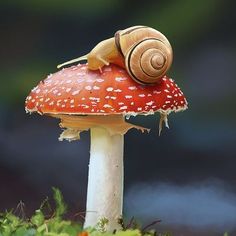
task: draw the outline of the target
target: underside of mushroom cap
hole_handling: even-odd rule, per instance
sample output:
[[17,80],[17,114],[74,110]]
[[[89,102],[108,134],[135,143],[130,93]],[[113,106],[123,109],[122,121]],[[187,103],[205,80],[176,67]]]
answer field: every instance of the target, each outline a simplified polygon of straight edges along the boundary
[[37,112],[40,114],[45,114],[59,118],[64,117],[80,116],[96,117],[100,116],[117,115],[127,116],[134,115],[149,115],[159,111],[161,115],[161,121],[167,121],[167,115],[172,111],[176,112],[185,110],[187,107],[187,102],[180,88],[175,84],[173,80],[165,76],[161,79],[159,83],[153,86],[149,86],[141,85],[131,79],[125,70],[115,65],[104,66],[101,71],[92,71],[88,69],[87,64],[78,65],[66,68],[48,76],[34,88],[26,99],[25,108],[28,113]]

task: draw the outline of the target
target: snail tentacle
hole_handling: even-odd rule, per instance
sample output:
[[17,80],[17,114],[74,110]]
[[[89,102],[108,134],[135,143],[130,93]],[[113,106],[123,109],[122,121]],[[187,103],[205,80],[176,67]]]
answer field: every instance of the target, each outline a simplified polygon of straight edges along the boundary
[[85,55],[78,58],[73,59],[58,65],[57,64],[57,68],[60,68],[66,65],[67,65],[77,62],[85,60],[87,60],[88,54]]

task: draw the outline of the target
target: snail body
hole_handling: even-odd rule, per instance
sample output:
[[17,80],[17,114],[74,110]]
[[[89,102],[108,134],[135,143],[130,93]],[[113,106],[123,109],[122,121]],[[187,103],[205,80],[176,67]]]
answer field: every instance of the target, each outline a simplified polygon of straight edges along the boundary
[[100,42],[86,55],[59,65],[58,68],[62,66],[83,60],[87,60],[89,69],[94,70],[101,69],[104,65],[108,65],[111,63],[118,65],[126,69],[130,76],[137,82],[141,84],[155,84],[164,76],[170,67],[172,62],[173,56],[171,45],[165,36],[158,31],[152,28],[144,26],[135,26],[123,30],[117,31],[114,37]]
[[111,63],[118,65],[122,67],[125,67],[123,58],[121,57],[119,52],[117,49],[114,38],[110,38],[105,40],[104,40],[99,43],[91,50],[89,54],[86,55],[86,57],[88,64],[88,68],[92,70],[94,70],[101,69],[104,65],[108,65]]

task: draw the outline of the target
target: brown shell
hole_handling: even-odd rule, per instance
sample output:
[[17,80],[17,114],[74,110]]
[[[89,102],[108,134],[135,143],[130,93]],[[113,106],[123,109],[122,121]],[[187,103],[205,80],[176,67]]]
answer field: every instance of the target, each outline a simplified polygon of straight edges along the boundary
[[120,31],[115,34],[115,40],[118,51],[125,57],[126,68],[129,74],[133,79],[142,84],[154,84],[158,82],[166,73],[170,67],[172,63],[173,55],[172,49],[170,43],[164,35],[158,31],[149,27],[143,26],[136,26]]

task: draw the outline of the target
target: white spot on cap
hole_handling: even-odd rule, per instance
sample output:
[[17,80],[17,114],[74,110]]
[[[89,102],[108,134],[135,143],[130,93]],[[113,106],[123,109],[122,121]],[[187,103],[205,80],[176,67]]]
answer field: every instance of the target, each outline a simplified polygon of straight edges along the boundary
[[77,91],[73,91],[72,94],[73,96],[79,94],[80,90],[75,90]]
[[105,90],[109,91],[113,91],[113,88],[111,87],[109,87]]
[[71,91],[71,88],[67,88],[66,91],[67,93]]
[[40,89],[36,89],[35,93],[37,93],[37,95],[40,91]]
[[132,105],[134,105],[134,102],[129,103]]
[[28,95],[27,100],[31,100],[31,98],[33,97],[29,96]]
[[114,96],[109,97],[113,100],[116,100],[118,98]]
[[125,95],[126,100],[127,99],[130,99],[134,96],[130,95]]
[[149,97],[153,95],[151,94],[146,95]]
[[138,88],[135,86],[131,86],[127,88],[130,90],[136,90]]
[[96,79],[96,81],[100,83],[104,81],[104,79]]
[[35,102],[35,99],[32,99],[32,102]]
[[74,104],[74,99],[70,100],[71,105],[73,102]]
[[46,79],[44,83],[48,86],[50,86],[50,85],[52,82],[51,78],[50,80]]
[[66,83],[71,83],[73,81],[71,80],[67,80]]
[[170,88],[170,85],[168,84],[165,85],[169,88]]
[[140,107],[138,107],[137,110],[140,111],[143,109]]
[[167,93],[169,93],[169,90],[167,89],[163,90]]
[[85,97],[82,97],[81,100],[85,100]]
[[51,107],[54,103],[54,101],[51,101],[49,104]]
[[162,92],[160,91],[155,90],[154,89],[153,94],[160,94]]
[[149,101],[151,102],[147,102],[146,105],[150,106],[155,102],[153,101]]
[[118,105],[123,105],[124,103],[123,102],[119,102]]
[[112,106],[108,104],[106,104],[102,107],[107,108],[112,108]]
[[122,77],[116,77],[115,80],[119,82],[126,80],[128,78]]
[[123,110],[127,109],[127,106],[122,106],[122,108],[121,106],[119,110]]
[[167,104],[172,103],[168,100],[164,102]]
[[60,91],[59,93],[57,93],[58,96],[62,96],[61,95]]
[[95,90],[99,90],[101,88],[97,86],[93,86],[94,91]]
[[43,102],[44,98],[40,98],[39,101]]
[[172,96],[171,95],[167,95],[167,98],[172,98]]
[[115,89],[114,92],[122,92],[122,90],[120,89]]
[[95,101],[99,102],[100,100],[100,98],[94,97],[89,97],[89,100]]
[[38,87],[37,85],[36,87],[35,87],[30,91],[35,92],[36,89],[37,91]]
[[89,106],[87,105],[82,104],[81,107],[85,108],[89,108]]
[[141,97],[145,97],[145,94],[140,94],[137,96]]
[[92,87],[90,86],[86,86],[85,89],[88,90],[92,90]]

